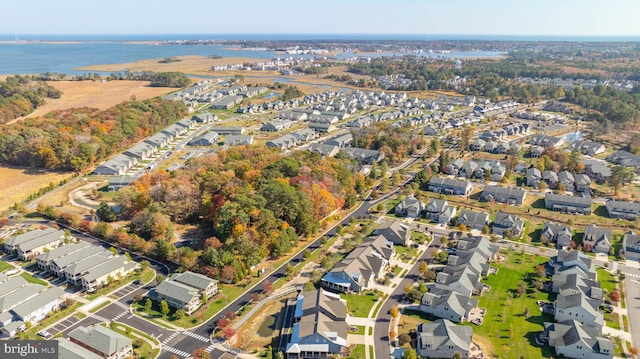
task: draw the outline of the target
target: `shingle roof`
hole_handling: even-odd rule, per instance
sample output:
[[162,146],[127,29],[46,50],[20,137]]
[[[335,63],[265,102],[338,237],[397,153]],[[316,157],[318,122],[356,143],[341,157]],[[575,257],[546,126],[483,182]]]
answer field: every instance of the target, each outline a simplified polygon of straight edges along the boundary
[[64,295],[64,290],[58,287],[50,287],[38,295],[32,298],[27,301],[20,304],[11,310],[21,319],[27,317],[35,311],[50,303]]
[[84,327],[80,326],[69,333],[69,337],[74,339],[98,351],[107,355],[111,355],[119,351],[125,347],[132,344],[132,340],[123,335],[105,327],[100,325],[96,325],[91,327]]

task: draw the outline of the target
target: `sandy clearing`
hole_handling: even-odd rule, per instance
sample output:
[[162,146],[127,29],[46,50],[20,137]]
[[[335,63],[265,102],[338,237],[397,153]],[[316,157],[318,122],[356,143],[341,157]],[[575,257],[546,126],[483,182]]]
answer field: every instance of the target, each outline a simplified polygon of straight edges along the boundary
[[159,63],[160,58],[143,60],[130,63],[118,64],[106,64],[94,65],[80,68],[77,70],[94,71],[113,71],[113,72],[130,70],[133,71],[154,71],[158,72],[175,71],[190,73],[206,72],[211,75],[210,70],[212,66],[245,63],[253,63],[266,61],[269,59],[243,58],[245,57],[215,59],[199,56],[177,56],[178,62],[163,63]]
[[2,186],[0,186],[0,213],[10,208],[14,203],[23,201],[31,194],[52,183],[56,185],[62,180],[73,177],[71,173],[61,173],[55,172],[39,171],[27,168],[7,167],[0,167],[0,178],[2,181]]
[[39,107],[32,113],[24,117],[16,119],[8,123],[17,121],[23,118],[36,117],[43,116],[52,111],[74,108],[87,107],[96,108],[103,110],[128,100],[134,95],[138,100],[146,99],[162,95],[176,90],[175,88],[159,87],[149,87],[149,82],[143,81],[108,81],[104,82],[96,81],[52,81],[48,83],[63,92],[61,99],[51,99],[44,105]]

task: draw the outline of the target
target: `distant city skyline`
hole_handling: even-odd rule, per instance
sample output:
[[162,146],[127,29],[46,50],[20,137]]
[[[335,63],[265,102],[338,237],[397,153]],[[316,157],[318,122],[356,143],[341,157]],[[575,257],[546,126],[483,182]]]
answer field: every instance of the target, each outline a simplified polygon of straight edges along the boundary
[[121,0],[99,1],[73,0],[24,0],[0,2],[0,34],[255,34],[406,34],[587,36],[640,36],[637,17],[640,12],[640,0],[540,0],[536,1],[478,0],[325,0],[321,1],[299,0],[247,0],[235,2],[188,0],[180,2],[165,0],[143,1]]

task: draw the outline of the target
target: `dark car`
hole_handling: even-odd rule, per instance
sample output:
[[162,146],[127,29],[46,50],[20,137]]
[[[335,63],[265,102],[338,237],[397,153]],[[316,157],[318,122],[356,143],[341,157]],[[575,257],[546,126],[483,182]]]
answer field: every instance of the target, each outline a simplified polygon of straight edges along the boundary
[[138,279],[136,280],[135,281],[134,279],[133,284],[137,285],[141,285],[142,283],[142,281]]

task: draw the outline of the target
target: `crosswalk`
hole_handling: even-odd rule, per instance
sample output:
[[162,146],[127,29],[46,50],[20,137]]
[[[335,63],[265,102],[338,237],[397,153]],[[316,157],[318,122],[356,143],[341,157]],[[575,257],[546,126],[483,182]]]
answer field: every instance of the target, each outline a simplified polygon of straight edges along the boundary
[[115,321],[119,320],[119,319],[128,314],[131,314],[127,311],[125,312],[123,312],[115,316],[113,319]]
[[166,338],[165,339],[162,343],[162,345],[164,345],[169,342],[179,334],[178,332],[173,332],[171,335]]
[[189,331],[183,331],[182,334],[186,335],[191,337],[205,342],[209,342],[210,341],[209,338],[202,335],[197,334]]
[[164,350],[182,357],[187,358],[191,357],[191,354],[175,348],[163,345],[162,348]]
[[116,302],[112,302],[121,308],[126,310],[129,311],[130,307],[127,305],[119,301],[114,301]]
[[93,318],[101,322],[108,322],[111,320],[104,317],[100,316],[96,314],[92,314],[88,316],[91,318]]
[[205,350],[206,352],[211,353],[215,348],[214,344],[209,345],[206,349],[205,347]]
[[623,273],[627,276],[636,278],[640,278],[640,274],[634,273]]

